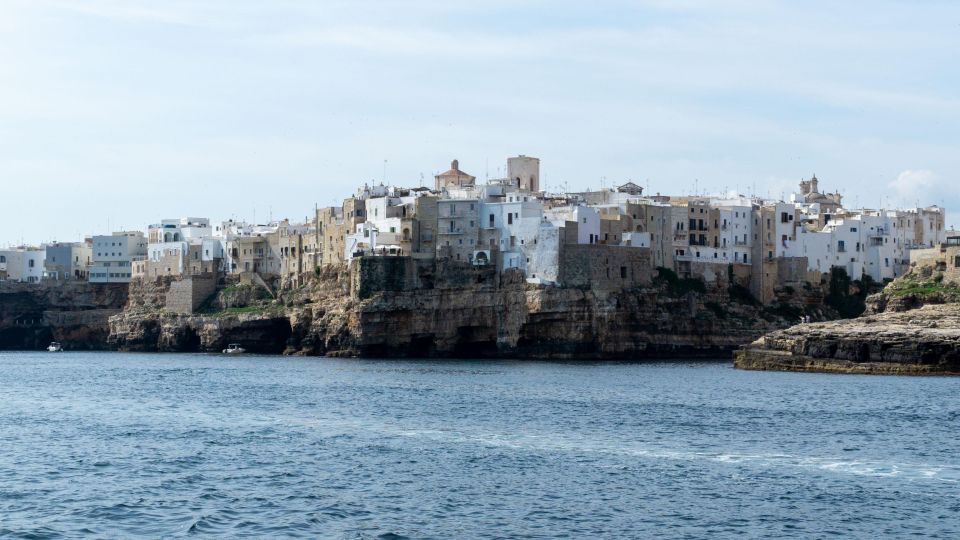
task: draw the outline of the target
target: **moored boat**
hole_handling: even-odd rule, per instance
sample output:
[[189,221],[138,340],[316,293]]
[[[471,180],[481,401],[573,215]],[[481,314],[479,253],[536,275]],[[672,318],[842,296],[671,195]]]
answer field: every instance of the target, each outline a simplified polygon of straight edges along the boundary
[[222,351],[225,354],[241,354],[246,352],[246,349],[242,348],[239,344],[233,343],[235,344],[229,344],[227,348]]
[[62,352],[63,350],[61,344],[58,342],[51,342],[49,346],[47,347],[47,351],[52,352]]

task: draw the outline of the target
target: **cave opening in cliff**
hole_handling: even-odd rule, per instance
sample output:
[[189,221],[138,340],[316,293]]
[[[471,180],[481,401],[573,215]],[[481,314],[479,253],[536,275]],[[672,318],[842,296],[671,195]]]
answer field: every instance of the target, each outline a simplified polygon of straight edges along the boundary
[[184,334],[182,349],[185,352],[201,352],[201,339],[198,333],[193,328],[188,328]]
[[457,329],[457,341],[451,355],[458,358],[483,358],[494,357],[498,355],[498,348],[492,329],[486,327],[476,326],[464,326]]
[[409,344],[407,356],[415,358],[421,358],[430,357],[434,355],[436,351],[435,335],[431,334],[427,334],[423,335],[416,335],[412,336]]

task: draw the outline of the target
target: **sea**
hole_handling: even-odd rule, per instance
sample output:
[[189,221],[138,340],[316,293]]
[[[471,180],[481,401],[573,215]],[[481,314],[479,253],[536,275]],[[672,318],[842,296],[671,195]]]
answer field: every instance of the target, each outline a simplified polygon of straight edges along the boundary
[[245,355],[1,352],[0,357],[0,538],[382,538],[960,538],[960,378],[842,375],[738,371],[727,361],[582,362],[340,359]]

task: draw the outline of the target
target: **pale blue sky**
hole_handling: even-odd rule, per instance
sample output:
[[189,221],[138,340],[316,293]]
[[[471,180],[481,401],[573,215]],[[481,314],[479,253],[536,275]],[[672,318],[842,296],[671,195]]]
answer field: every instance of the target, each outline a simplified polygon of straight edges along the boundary
[[826,190],[840,189],[852,205],[945,204],[950,225],[960,223],[960,2],[951,1],[788,2],[728,0],[548,1],[332,1],[162,0],[0,0],[0,244],[73,239],[112,228],[140,228],[161,218],[184,215],[265,220],[269,215],[298,219],[349,194],[362,182],[381,180],[386,159],[388,184],[417,185],[458,158],[463,169],[480,177],[495,176],[508,154],[540,156],[547,187],[596,188],[630,179],[666,194],[733,189],[778,197],[815,172]]

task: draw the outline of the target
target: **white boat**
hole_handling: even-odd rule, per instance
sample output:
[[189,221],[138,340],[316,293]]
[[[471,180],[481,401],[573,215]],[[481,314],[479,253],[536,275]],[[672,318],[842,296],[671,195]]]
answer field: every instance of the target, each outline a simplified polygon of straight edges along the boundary
[[229,344],[227,348],[222,351],[225,354],[241,354],[246,352],[246,349],[242,348],[239,344],[233,343],[235,344]]
[[47,347],[47,351],[52,352],[62,352],[63,350],[61,344],[58,342],[51,342],[49,346]]

